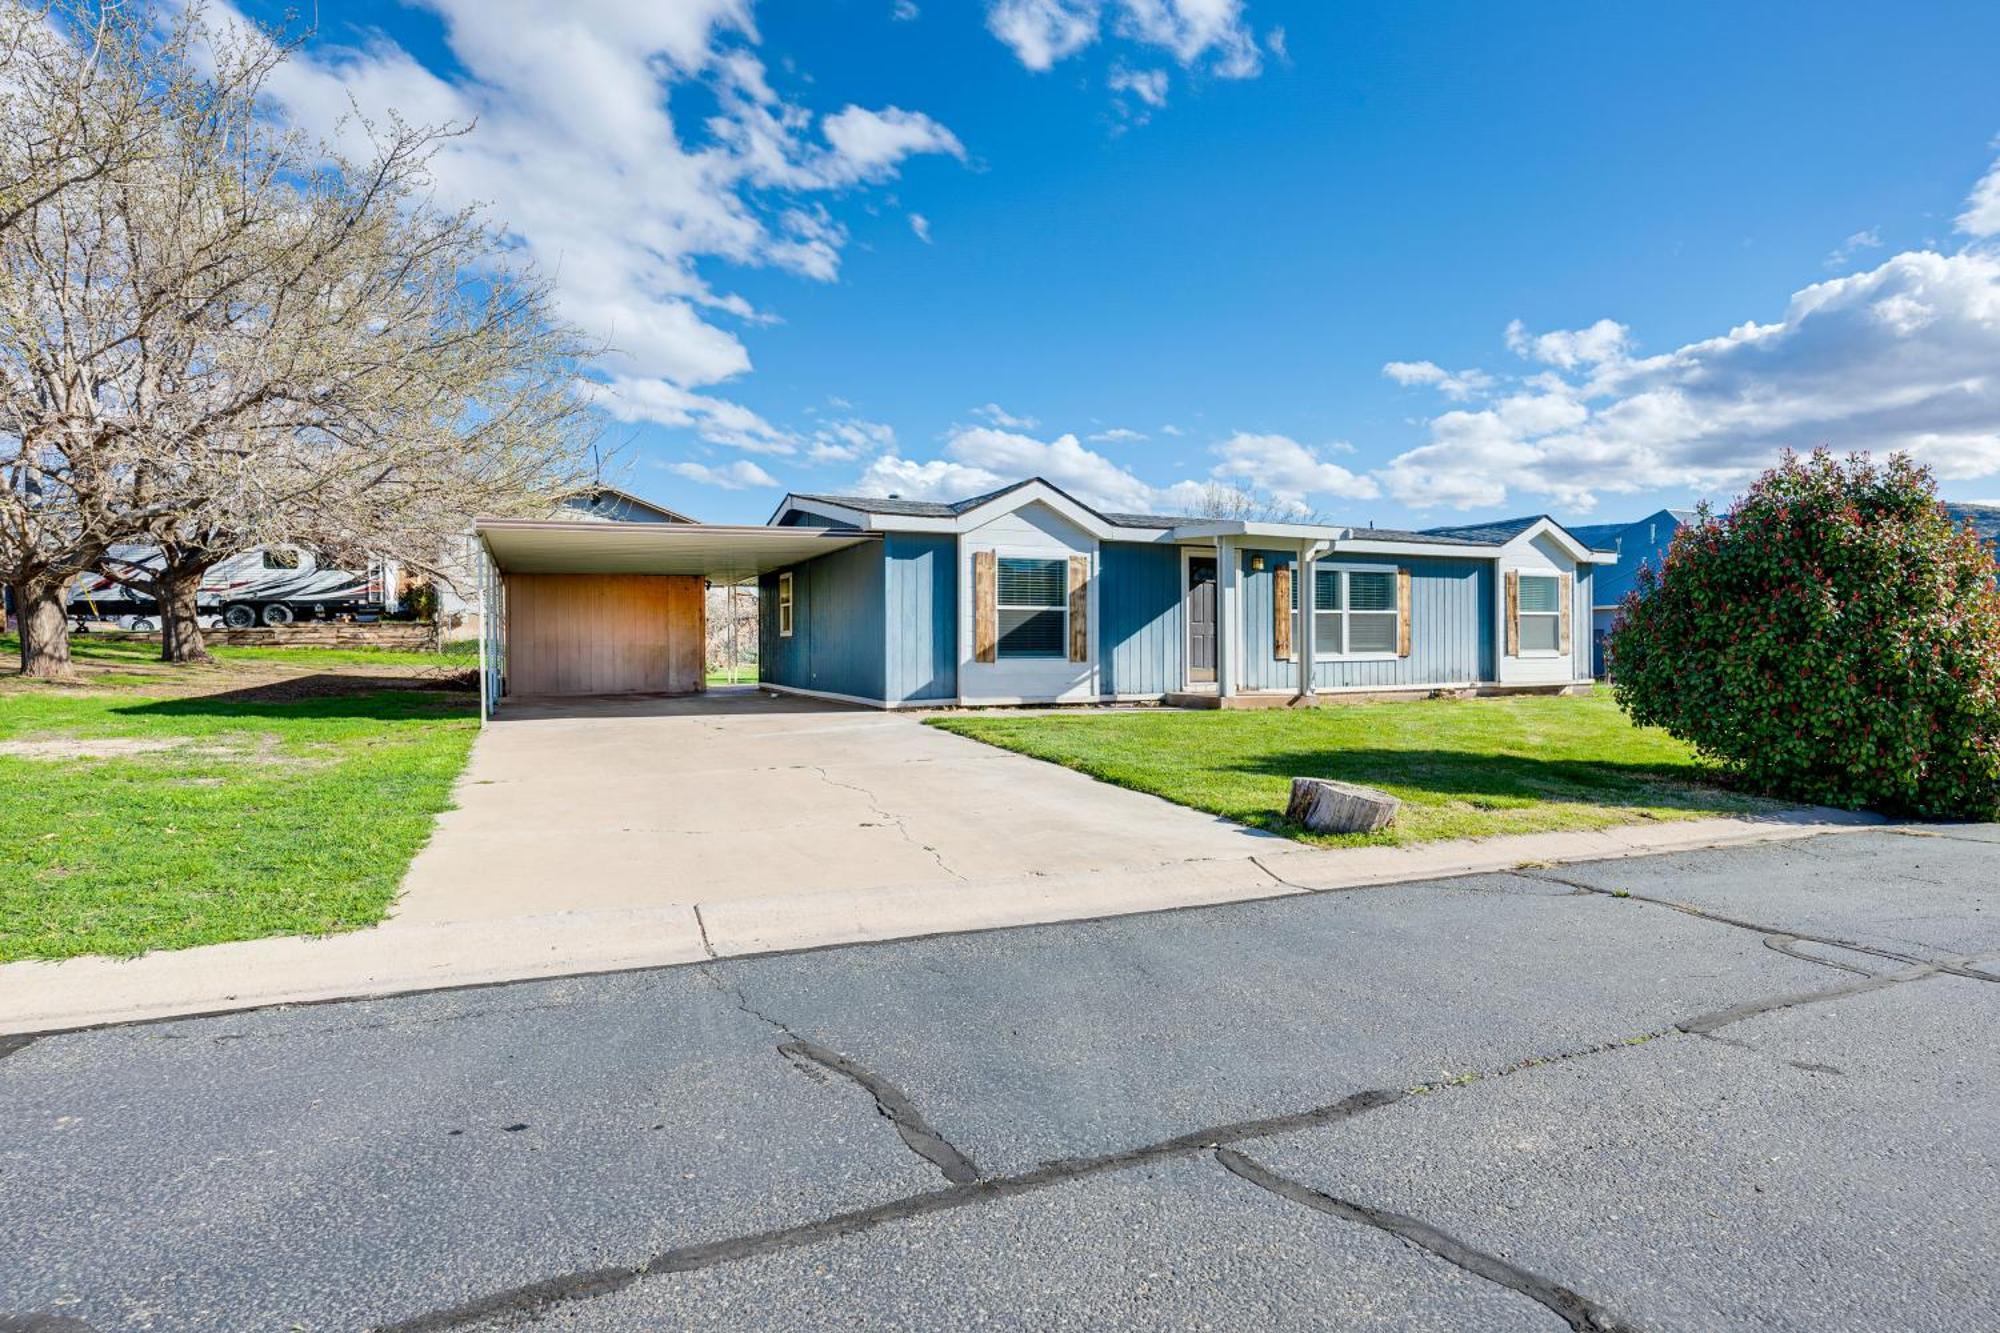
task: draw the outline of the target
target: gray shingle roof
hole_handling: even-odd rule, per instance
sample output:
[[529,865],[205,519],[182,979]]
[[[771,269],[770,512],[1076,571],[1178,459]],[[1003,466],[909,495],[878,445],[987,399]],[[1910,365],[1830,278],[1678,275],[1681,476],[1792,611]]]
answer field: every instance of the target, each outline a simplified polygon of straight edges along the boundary
[[1442,526],[1425,530],[1425,535],[1432,538],[1443,537],[1458,538],[1481,545],[1503,545],[1548,516],[1537,515],[1491,521],[1479,524]]

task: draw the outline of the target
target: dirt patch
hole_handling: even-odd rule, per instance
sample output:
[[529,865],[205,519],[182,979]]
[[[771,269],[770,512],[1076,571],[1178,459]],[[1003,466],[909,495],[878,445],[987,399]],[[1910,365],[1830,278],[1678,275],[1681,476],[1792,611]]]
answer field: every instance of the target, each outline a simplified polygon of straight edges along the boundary
[[87,739],[68,737],[31,740],[0,741],[0,756],[54,761],[115,758],[166,751],[184,747],[185,741],[172,739],[128,738],[107,738]]

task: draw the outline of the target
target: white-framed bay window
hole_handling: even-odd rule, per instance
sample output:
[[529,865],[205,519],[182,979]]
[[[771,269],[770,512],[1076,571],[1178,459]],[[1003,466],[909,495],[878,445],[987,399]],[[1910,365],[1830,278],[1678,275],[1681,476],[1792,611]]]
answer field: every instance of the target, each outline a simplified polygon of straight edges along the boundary
[[1560,576],[1522,573],[1518,577],[1518,648],[1523,655],[1558,654],[1561,649],[1561,580]]
[[1019,658],[1065,658],[1068,653],[1068,561],[1061,557],[997,556],[997,657],[1001,659]]
[[[1315,566],[1313,600],[1315,660],[1397,658],[1401,635],[1398,569],[1332,565],[1322,562]],[[1293,643],[1302,643],[1298,618],[1300,578],[1292,579]]]

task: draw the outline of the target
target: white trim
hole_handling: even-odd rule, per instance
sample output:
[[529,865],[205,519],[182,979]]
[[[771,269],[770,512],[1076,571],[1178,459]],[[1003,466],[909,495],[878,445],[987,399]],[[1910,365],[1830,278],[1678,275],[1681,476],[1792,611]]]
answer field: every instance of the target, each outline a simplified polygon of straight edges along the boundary
[[796,585],[793,571],[785,570],[778,574],[775,610],[779,637],[784,638],[793,637],[796,619]]
[[1605,564],[1617,564],[1620,558],[1616,553],[1600,552],[1588,547],[1551,519],[1543,517],[1505,543],[1500,549],[1507,552],[1528,544],[1546,534],[1576,563]]
[[1385,541],[1358,537],[1352,540],[1340,540],[1333,543],[1332,554],[1379,555],[1395,557],[1432,557],[1470,559],[1489,561],[1499,558],[1502,547],[1495,546]]
[[901,706],[916,706],[920,703],[926,706],[942,706],[949,702],[943,700],[911,701],[901,705],[888,701],[823,690],[779,684],[774,682],[758,681],[755,686],[762,690],[861,705],[881,709],[891,709]]
[[1182,681],[1179,690],[1170,690],[1165,693],[1194,691],[1199,686],[1219,689],[1220,677],[1219,646],[1214,679],[1197,681],[1192,678],[1192,621],[1189,604],[1189,594],[1191,590],[1191,562],[1195,557],[1216,561],[1217,597],[1217,619],[1219,623],[1219,583],[1221,575],[1220,560],[1215,547],[1188,544],[1180,546],[1180,580],[1178,602],[1182,624]]

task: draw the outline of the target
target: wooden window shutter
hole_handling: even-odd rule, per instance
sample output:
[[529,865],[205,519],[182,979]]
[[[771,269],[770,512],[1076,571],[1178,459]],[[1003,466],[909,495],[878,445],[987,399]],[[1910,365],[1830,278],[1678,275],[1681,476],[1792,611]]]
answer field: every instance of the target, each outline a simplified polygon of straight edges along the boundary
[[1508,656],[1519,656],[1519,572],[1511,570],[1505,574],[1505,649]]
[[1073,662],[1087,662],[1090,656],[1089,621],[1089,598],[1090,556],[1073,554],[1069,559],[1068,576],[1069,642],[1069,660]]
[[1289,660],[1293,655],[1291,598],[1293,571],[1289,565],[1278,565],[1273,572],[1273,645],[1274,657],[1280,660]]
[[1559,630],[1559,652],[1565,655],[1572,653],[1572,576],[1565,574],[1558,579],[1560,607]]
[[1398,625],[1398,657],[1406,658],[1412,655],[1412,626],[1411,622],[1412,592],[1411,572],[1408,568],[1397,569]]
[[981,663],[997,662],[998,617],[997,604],[997,554],[990,549],[974,552],[973,563],[974,640],[974,660]]

